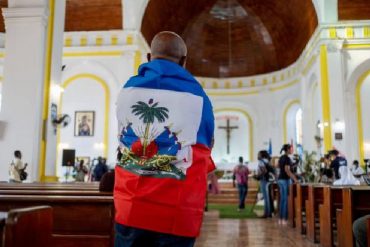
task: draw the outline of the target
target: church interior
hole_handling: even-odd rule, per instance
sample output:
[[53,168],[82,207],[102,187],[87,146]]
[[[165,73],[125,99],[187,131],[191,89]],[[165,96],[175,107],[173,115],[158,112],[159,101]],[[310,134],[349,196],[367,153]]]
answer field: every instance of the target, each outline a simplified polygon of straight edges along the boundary
[[[113,171],[116,164],[119,130],[116,117],[117,97],[122,87],[131,77],[136,75],[141,64],[146,63],[152,38],[161,31],[173,31],[182,37],[188,49],[186,68],[197,80],[211,100],[215,119],[214,144],[211,155],[215,163],[219,189],[218,193],[209,192],[202,230],[194,246],[356,246],[352,225],[355,220],[370,213],[370,171],[370,16],[370,0],[364,0],[132,0],[0,0],[0,243],[8,247],[25,245],[8,242],[12,236],[5,231],[20,231],[16,225],[6,228],[9,217],[21,217],[24,211],[6,212],[28,206],[35,206],[37,213],[19,220],[20,224],[39,223],[34,229],[44,232],[33,246],[113,246],[113,227],[114,208],[112,192],[99,192],[93,172],[97,164],[103,162]],[[290,144],[304,181],[289,186],[287,227],[281,228],[277,220],[278,208],[271,219],[258,219],[265,204],[258,179],[254,178],[259,166],[259,150],[268,150],[273,166],[277,166],[283,144]],[[363,172],[360,186],[336,187],[322,183],[320,172],[324,165],[324,156],[330,150],[336,150],[346,159],[351,170],[356,159]],[[232,186],[234,168],[239,162],[240,156],[251,172],[248,184],[249,190],[246,200],[251,215],[242,216],[237,213],[238,189]],[[13,164],[14,150],[20,150],[28,174],[22,183],[9,183],[9,167]],[[279,209],[279,186],[274,182],[269,193]],[[221,205],[234,212],[231,218],[214,209]],[[84,167],[82,178],[78,178],[78,164],[83,160]],[[53,245],[44,245],[48,234],[52,237]],[[367,234],[370,240],[370,219]]]

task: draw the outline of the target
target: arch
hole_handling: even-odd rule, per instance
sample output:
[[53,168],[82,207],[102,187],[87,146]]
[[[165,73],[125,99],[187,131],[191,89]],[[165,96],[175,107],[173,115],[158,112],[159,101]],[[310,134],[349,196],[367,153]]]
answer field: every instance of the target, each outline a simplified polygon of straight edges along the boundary
[[254,160],[254,154],[253,156],[254,151],[254,147],[253,130],[253,121],[250,115],[247,111],[244,110],[239,108],[228,107],[226,108],[218,108],[214,110],[215,113],[229,111],[238,112],[244,115],[248,121],[249,127],[249,149],[249,160],[252,161]]
[[[345,86],[346,96],[347,100],[346,111],[346,125],[351,126],[357,126],[357,130],[348,129],[348,133],[347,138],[349,138],[349,143],[347,147],[348,150],[352,150],[353,159],[360,158],[359,162],[363,164],[363,157],[365,156],[365,152],[363,142],[363,134],[364,132],[362,122],[362,116],[361,93],[361,88],[363,83],[369,75],[370,71],[370,58],[362,60],[353,70],[352,70],[347,78]],[[356,111],[353,111],[353,107],[357,109]]]
[[72,61],[68,61],[65,63],[66,67],[62,74],[62,82],[66,81],[69,78],[74,76],[78,74],[88,74],[92,72],[90,71],[94,71],[94,75],[95,75],[101,78],[104,78],[107,85],[108,85],[112,92],[119,88],[119,80],[118,79],[111,69],[107,67],[104,63],[98,61],[90,60],[83,60],[83,62],[79,61],[77,62],[73,60]]
[[364,143],[363,133],[364,135],[362,120],[362,112],[361,93],[361,89],[364,82],[367,77],[370,76],[370,69],[369,69],[360,76],[356,84],[356,97],[357,115],[358,135],[358,141],[360,158],[361,163],[363,161],[365,157]]
[[149,0],[138,0],[134,1],[130,0],[123,0],[122,2],[123,16],[123,20],[124,30],[140,30],[141,28],[142,21],[145,11],[146,8],[149,2]]
[[291,107],[296,104],[300,105],[300,100],[298,99],[294,99],[289,102],[284,109],[283,118],[283,139],[284,143],[287,143],[287,120],[286,122],[288,112]]
[[[82,73],[70,77],[61,84],[61,86],[63,89],[67,88],[70,84],[79,79],[86,78],[93,80],[98,83],[103,87],[105,95],[105,100],[104,131],[104,135],[103,139],[104,147],[104,154],[106,158],[108,155],[109,132],[109,122],[110,100],[110,91],[108,85],[106,81],[100,77],[94,74],[86,73]],[[59,101],[59,105],[58,114],[61,114],[62,110],[62,105],[63,95],[61,95]],[[58,131],[57,136],[57,146],[59,146],[60,140],[60,131]]]
[[338,21],[338,5],[337,0],[328,0],[322,1],[316,0],[312,0],[316,13],[319,23],[333,22]]

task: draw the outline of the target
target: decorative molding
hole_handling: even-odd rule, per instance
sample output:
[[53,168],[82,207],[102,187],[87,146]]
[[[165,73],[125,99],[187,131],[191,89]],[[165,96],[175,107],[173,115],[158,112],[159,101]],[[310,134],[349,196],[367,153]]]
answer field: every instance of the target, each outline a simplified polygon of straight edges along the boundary
[[48,17],[49,13],[49,9],[46,7],[42,7],[38,8],[3,8],[2,10],[6,29],[8,28],[10,24],[17,23],[22,23],[39,22],[44,26],[48,25],[47,24]]
[[139,32],[131,31],[113,30],[115,31],[97,31],[75,32],[64,32],[64,47],[82,47],[119,46],[133,45],[138,44],[141,37],[138,33]]

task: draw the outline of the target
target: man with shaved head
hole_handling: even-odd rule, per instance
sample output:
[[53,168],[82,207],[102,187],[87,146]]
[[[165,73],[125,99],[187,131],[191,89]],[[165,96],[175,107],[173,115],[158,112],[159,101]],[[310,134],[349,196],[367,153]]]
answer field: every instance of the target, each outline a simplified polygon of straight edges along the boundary
[[116,177],[114,192],[114,199],[116,211],[115,220],[115,247],[132,246],[169,246],[184,247],[193,246],[200,230],[205,202],[207,173],[215,169],[211,156],[211,149],[214,132],[214,119],[211,102],[198,82],[185,68],[187,49],[185,44],[180,36],[172,32],[165,31],[157,34],[153,39],[151,45],[151,54],[148,54],[148,62],[140,66],[137,76],[130,78],[121,91],[117,103],[117,120],[118,118],[120,148],[123,154],[115,169]]

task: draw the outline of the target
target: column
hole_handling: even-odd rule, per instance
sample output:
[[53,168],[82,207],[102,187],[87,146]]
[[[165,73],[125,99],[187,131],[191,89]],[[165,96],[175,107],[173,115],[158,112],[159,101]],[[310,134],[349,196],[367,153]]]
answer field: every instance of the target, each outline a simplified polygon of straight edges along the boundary
[[48,47],[52,47],[48,54],[45,69],[45,84],[50,84],[45,87],[49,88],[49,92],[45,92],[49,97],[49,99],[45,99],[45,103],[44,118],[47,122],[47,126],[45,144],[45,151],[42,151],[43,156],[40,160],[40,177],[41,181],[53,182],[58,181],[58,177],[56,175],[57,139],[56,128],[59,128],[53,122],[52,116],[57,112],[60,96],[62,92],[62,88],[60,87],[62,74],[62,61],[64,42],[64,34],[65,12],[66,0],[51,0],[50,23],[53,23],[51,31],[49,26],[48,34]]
[[313,3],[315,7],[318,18],[319,23],[330,23],[337,22],[338,20],[338,0],[312,0]]
[[14,150],[21,150],[23,154],[23,160],[28,163],[29,180],[37,180],[42,136],[42,121],[45,57],[45,48],[47,34],[48,4],[46,1],[28,1],[33,6],[25,7],[26,1],[13,1],[9,0],[9,8],[3,9],[6,31],[4,74],[4,81],[2,89],[2,109],[0,115],[1,129],[0,138],[0,180],[8,180],[8,168],[13,156]]
[[326,152],[332,149],[332,134],[331,111],[330,88],[329,75],[328,62],[327,45],[320,45],[320,73],[321,79],[320,84],[321,88],[322,108],[322,114],[324,133],[323,137],[324,141],[324,151]]

